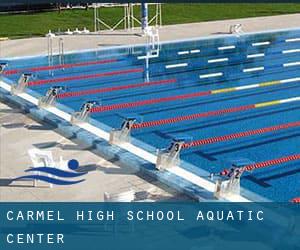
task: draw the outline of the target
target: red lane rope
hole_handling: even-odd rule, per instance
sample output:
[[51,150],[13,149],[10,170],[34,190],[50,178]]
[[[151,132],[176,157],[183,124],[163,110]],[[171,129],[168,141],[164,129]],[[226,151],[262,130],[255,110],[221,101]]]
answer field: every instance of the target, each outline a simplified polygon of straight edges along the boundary
[[206,112],[202,113],[198,113],[189,115],[176,117],[158,120],[151,121],[134,124],[133,123],[132,129],[139,129],[149,127],[158,126],[173,123],[185,121],[190,120],[207,117],[220,115],[242,111],[250,110],[255,108],[255,107],[254,103],[253,105],[248,105],[236,107],[220,110]]
[[15,69],[4,71],[3,75],[4,74],[7,75],[11,75],[24,72],[27,71],[36,72],[40,71],[53,70],[65,68],[70,68],[84,66],[97,65],[102,64],[106,64],[110,63],[117,62],[117,59],[107,59],[105,60],[91,61],[76,63],[66,64],[62,65],[46,66],[37,67],[21,69]]
[[131,84],[122,86],[109,87],[105,88],[92,89],[79,91],[69,92],[63,93],[58,95],[58,98],[62,98],[75,97],[85,95],[95,94],[100,93],[109,92],[127,89],[143,87],[155,85],[176,83],[176,79],[166,79],[168,80],[163,80],[148,82],[139,83],[135,84]]
[[224,141],[232,140],[244,137],[267,133],[276,131],[290,128],[295,127],[299,127],[300,125],[300,121],[296,121],[298,122],[287,123],[269,127],[261,128],[259,129],[242,132],[227,135],[215,137],[204,139],[194,141],[186,143],[183,144],[182,148],[186,148],[199,146],[207,144],[211,144]]
[[211,94],[211,91],[206,91],[204,92],[199,92],[188,94],[173,96],[160,98],[145,100],[133,102],[114,104],[105,106],[101,106],[93,108],[91,111],[92,113],[109,111],[117,109],[132,108],[134,107],[147,105],[159,103],[163,102],[167,102],[182,99],[193,98],[202,96],[206,96]]
[[282,164],[287,162],[299,160],[300,158],[300,154],[295,154],[297,155],[292,155],[276,159],[274,159],[262,162],[249,165],[242,167],[243,170],[250,171],[261,168],[269,167],[269,166]]
[[300,197],[299,197],[292,199],[291,202],[294,203],[300,203]]
[[28,86],[40,85],[44,84],[61,82],[66,81],[78,80],[94,78],[98,78],[108,76],[118,75],[125,74],[134,73],[143,72],[143,69],[141,68],[137,68],[135,69],[123,70],[107,72],[95,74],[83,75],[76,76],[66,77],[59,78],[49,79],[34,81],[29,82]]

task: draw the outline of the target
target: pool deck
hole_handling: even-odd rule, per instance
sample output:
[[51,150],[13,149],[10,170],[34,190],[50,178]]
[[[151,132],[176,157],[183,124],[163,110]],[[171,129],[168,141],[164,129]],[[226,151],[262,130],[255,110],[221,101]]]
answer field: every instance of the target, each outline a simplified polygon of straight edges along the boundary
[[[283,15],[267,17],[249,18],[230,20],[207,22],[176,25],[163,26],[159,32],[161,41],[191,38],[202,36],[228,34],[230,25],[235,24],[242,24],[244,32],[249,32],[262,31],[272,29],[282,29],[299,27],[300,21],[300,14],[292,14],[288,15]],[[117,46],[129,44],[134,44],[145,43],[145,37],[142,37],[139,30],[127,31],[118,31],[104,31],[100,34],[90,35],[64,36],[59,36],[64,38],[64,43],[65,51],[84,49],[92,49],[110,46]],[[1,42],[0,47],[0,57],[5,57],[24,56],[46,54],[47,52],[47,38],[43,37],[38,37],[36,38],[10,40]],[[58,41],[53,41],[53,47],[54,53],[58,51]]]
[[[54,131],[52,127],[32,120],[17,109],[0,103],[0,142],[0,200],[29,201],[102,201],[104,192],[117,193],[132,189],[143,197],[146,192],[149,199],[158,200],[187,200],[188,198],[170,189],[147,177],[137,176],[135,172],[130,169],[119,167],[117,162],[112,163],[107,161],[80,145],[61,136]],[[31,183],[22,183],[12,186],[7,186],[7,178],[21,175],[23,171],[31,163],[27,154],[27,149],[34,146],[39,146],[53,151],[55,156],[61,155],[66,159],[75,158],[79,160],[81,165],[91,169],[86,182],[70,187],[55,187],[51,189],[42,187],[38,188],[30,187]],[[227,34],[230,24],[241,23],[246,32],[297,27],[300,22],[300,14],[286,15],[269,17],[251,18],[211,22],[166,26],[160,29],[160,36],[162,41],[169,40],[189,38],[201,36]],[[114,46],[144,42],[145,38],[134,34],[130,34],[120,31],[104,32],[98,35],[80,36],[73,36],[65,37],[65,51],[83,49],[88,49],[107,46]],[[46,38],[32,38],[30,39],[13,40],[2,42],[0,55],[7,57],[33,55],[44,54],[46,50]],[[17,154],[21,157],[13,157]]]
[[[174,200],[188,200],[186,196],[173,191],[154,180],[148,177],[139,177],[134,170],[118,166],[118,162],[109,162],[92,152],[86,147],[68,139],[55,132],[52,126],[34,121],[23,113],[20,109],[0,103],[0,149],[0,201],[103,201],[103,193],[106,192],[114,194],[133,190],[136,194],[137,200],[149,199],[150,200],[161,200],[165,201]],[[51,188],[44,184],[39,183],[39,187],[32,187],[32,181],[15,182],[8,186],[10,178],[24,175],[24,170],[32,165],[26,150],[34,147],[52,151],[55,160],[62,156],[64,160],[75,158],[80,162],[81,168],[88,172],[85,182],[75,185],[62,187],[58,186]]]

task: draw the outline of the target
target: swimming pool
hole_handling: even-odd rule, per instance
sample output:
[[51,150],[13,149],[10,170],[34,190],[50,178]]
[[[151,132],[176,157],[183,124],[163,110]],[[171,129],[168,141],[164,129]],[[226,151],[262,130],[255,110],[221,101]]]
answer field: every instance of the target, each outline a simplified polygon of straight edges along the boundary
[[173,173],[182,175],[187,179],[199,176],[208,189],[212,189],[209,173],[219,173],[233,163],[243,161],[250,162],[245,165],[286,158],[287,160],[274,165],[245,172],[241,178],[241,185],[249,199],[254,200],[256,196],[268,200],[287,201],[300,195],[300,112],[300,29],[293,29],[260,33],[246,34],[240,36],[230,35],[162,43],[159,49],[159,54],[149,54],[149,46],[141,45],[93,51],[76,52],[65,54],[63,65],[59,55],[55,55],[50,65],[47,56],[5,59],[8,64],[3,73],[3,80],[9,84],[16,83],[24,71],[32,73],[27,89],[36,99],[44,96],[51,87],[64,87],[56,97],[56,108],[70,114],[79,111],[83,104],[89,101],[96,101],[91,110],[89,123],[103,131],[103,137],[109,141],[108,134],[112,129],[120,128],[125,118],[132,117],[137,118],[131,128],[131,144],[135,145],[131,152],[139,154],[138,149],[142,149],[144,154],[150,153],[145,159],[154,162],[150,158],[156,155],[158,150],[169,147],[172,140],[180,138],[185,140],[180,151],[180,167],[167,170]]

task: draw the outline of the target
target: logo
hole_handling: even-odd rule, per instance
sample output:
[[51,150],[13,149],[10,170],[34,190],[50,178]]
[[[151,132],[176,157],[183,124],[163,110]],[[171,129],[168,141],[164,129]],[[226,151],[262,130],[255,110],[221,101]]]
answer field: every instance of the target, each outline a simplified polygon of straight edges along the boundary
[[[53,167],[40,167],[30,168],[25,170],[26,173],[31,173],[35,172],[34,174],[21,176],[14,179],[11,181],[17,181],[27,179],[38,180],[57,185],[72,185],[80,183],[86,180],[85,179],[73,180],[71,180],[71,179],[83,176],[84,175],[88,173],[84,172],[86,173],[79,173],[75,171],[79,168],[79,164],[77,160],[73,159],[68,162],[68,167],[70,171],[61,170],[61,169]],[[48,174],[46,175],[41,175],[43,174]],[[38,174],[35,173],[37,172]]]

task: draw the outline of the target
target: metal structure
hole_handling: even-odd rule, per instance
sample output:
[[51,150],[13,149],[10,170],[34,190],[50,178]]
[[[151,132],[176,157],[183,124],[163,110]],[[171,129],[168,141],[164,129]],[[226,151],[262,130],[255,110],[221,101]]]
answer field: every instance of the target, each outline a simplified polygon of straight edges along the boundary
[[23,73],[20,77],[17,84],[12,85],[11,92],[11,94],[16,95],[24,92],[24,91],[27,86],[29,81],[32,76],[32,74],[30,73]]
[[71,119],[71,123],[74,124],[76,124],[84,122],[88,122],[90,112],[91,112],[92,107],[100,104],[96,101],[89,101],[85,103],[81,106],[80,112],[76,112],[72,115]]
[[120,129],[114,129],[110,132],[110,136],[109,140],[110,144],[118,144],[128,142],[130,142],[130,138],[131,130],[133,125],[137,120],[137,118],[133,117],[127,117],[122,124]]
[[[216,181],[214,196],[219,199],[234,195],[240,195],[240,180],[242,175],[246,170],[244,166],[252,164],[254,164],[254,162],[248,159],[241,158],[234,160],[231,164],[231,169],[226,169],[221,172],[222,173],[217,174],[224,177],[217,180]],[[215,174],[211,174],[212,180],[214,175]]]
[[63,38],[59,38],[58,44],[59,52],[59,63],[60,65],[64,65],[64,42]]
[[230,178],[226,180],[218,179],[216,182],[214,196],[219,199],[221,198],[225,198],[232,195],[240,195],[240,178],[243,172],[238,168],[233,168],[232,167],[230,176],[227,177]]
[[56,98],[59,93],[60,92],[65,89],[64,87],[60,86],[53,86],[47,91],[46,95],[40,98],[38,104],[38,106],[41,108],[45,108],[54,105],[55,103]]
[[[120,28],[122,25],[124,30],[128,30],[133,29],[137,27],[142,27],[143,31],[148,25],[154,25],[157,27],[162,27],[162,8],[160,3],[143,4],[137,3],[116,4],[98,3],[93,3],[94,13],[94,32],[98,32],[102,30],[100,26],[102,25],[104,28],[104,30],[114,30]],[[111,8],[113,7],[123,7],[123,15],[114,25],[110,25],[102,18],[101,13],[101,9],[106,8]],[[152,17],[148,17],[148,5],[155,5],[155,13]],[[141,17],[137,17],[134,12],[134,7],[141,5],[142,13]]]
[[156,169],[160,170],[162,169],[166,169],[172,167],[181,165],[180,164],[180,152],[184,143],[186,142],[184,141],[186,140],[178,138],[180,139],[174,139],[169,148],[165,149],[159,151],[157,156]]
[[2,74],[5,69],[6,68],[8,64],[4,62],[1,62],[0,65],[0,74]]
[[[53,66],[53,39],[55,36],[55,34],[51,33],[51,30],[48,30],[50,31],[46,34],[47,40],[47,51],[48,65],[49,67]],[[49,75],[51,75],[53,73],[49,68]]]

